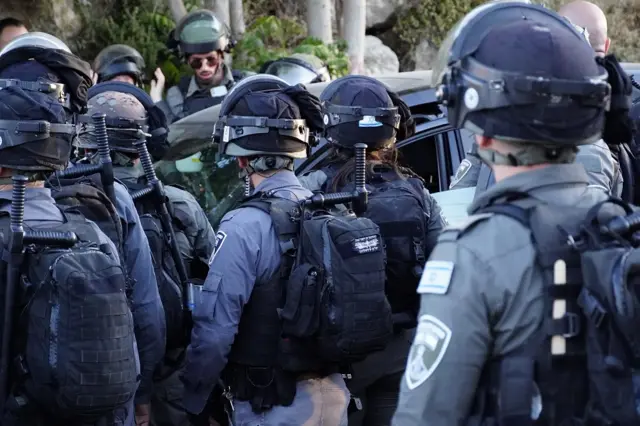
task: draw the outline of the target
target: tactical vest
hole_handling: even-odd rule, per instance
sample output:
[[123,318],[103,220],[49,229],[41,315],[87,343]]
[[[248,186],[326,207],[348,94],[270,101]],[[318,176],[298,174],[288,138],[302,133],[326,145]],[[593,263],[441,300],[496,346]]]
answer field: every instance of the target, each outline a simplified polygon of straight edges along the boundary
[[[278,271],[265,282],[256,282],[249,301],[243,309],[239,329],[229,355],[229,362],[222,376],[226,385],[230,387],[236,399],[244,401],[250,401],[255,412],[265,411],[276,405],[288,406],[294,401],[297,377],[302,373],[314,372],[323,375],[328,374],[327,368],[314,356],[312,348],[295,339],[282,339],[282,324],[279,314],[284,304],[284,288],[294,260],[282,255],[281,264]],[[298,224],[290,222],[288,235],[289,239],[298,235]],[[292,201],[292,208],[298,205]],[[281,238],[281,245],[286,243]]]
[[[211,95],[210,89],[200,89],[188,96],[187,95],[191,81],[193,77],[183,76],[180,80],[178,86],[183,98],[183,109],[181,117],[185,117],[208,108],[222,103],[226,95],[213,97]],[[226,86],[229,91],[233,84],[232,82]]]
[[[489,360],[482,373],[467,426],[606,426],[610,425],[629,426],[638,423],[630,370],[626,366],[628,356],[621,344],[610,307],[605,307],[606,297],[594,292],[593,282],[605,289],[612,272],[606,266],[600,269],[593,261],[602,261],[604,257],[598,257],[598,250],[606,250],[606,246],[593,247],[590,243],[567,237],[576,234],[587,223],[592,223],[591,209],[565,209],[561,212],[529,197],[490,205],[474,213],[475,222],[487,218],[482,213],[498,213],[516,220],[531,230],[531,237],[536,249],[536,264],[543,274],[544,312],[538,331],[519,348],[507,354]],[[566,283],[558,286],[554,281],[555,264],[558,259],[564,260],[566,267]],[[567,350],[552,352],[552,336],[563,336]],[[567,313],[558,318],[553,314],[556,300],[565,300]],[[443,238],[456,240],[464,230],[443,234]]]

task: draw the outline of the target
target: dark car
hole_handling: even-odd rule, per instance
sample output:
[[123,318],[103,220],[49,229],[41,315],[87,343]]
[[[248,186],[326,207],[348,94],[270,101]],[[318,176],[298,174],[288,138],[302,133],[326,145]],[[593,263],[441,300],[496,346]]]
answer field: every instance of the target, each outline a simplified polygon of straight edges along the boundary
[[[494,182],[488,167],[482,171],[478,187],[448,191],[451,179],[473,142],[474,136],[466,130],[453,129],[448,123],[443,109],[436,103],[435,90],[431,86],[431,71],[414,71],[376,77],[400,94],[411,109],[417,124],[417,133],[412,137],[398,142],[401,163],[411,168],[425,180],[427,188],[436,197],[450,223],[463,219],[466,215],[466,208],[476,194],[484,190]],[[195,195],[215,228],[223,215],[241,199],[243,191],[242,181],[238,177],[239,170],[234,159],[229,157],[220,157],[212,140],[213,127],[218,117],[219,106],[215,106],[185,118],[171,125],[170,132],[171,150],[164,159],[155,165],[159,176],[165,183],[181,185]],[[307,159],[297,161],[295,173],[300,174],[313,169],[327,154],[327,144],[321,142]],[[307,86],[312,93],[319,95],[328,83],[318,83]],[[640,73],[640,64],[623,63],[624,68],[630,73]]]

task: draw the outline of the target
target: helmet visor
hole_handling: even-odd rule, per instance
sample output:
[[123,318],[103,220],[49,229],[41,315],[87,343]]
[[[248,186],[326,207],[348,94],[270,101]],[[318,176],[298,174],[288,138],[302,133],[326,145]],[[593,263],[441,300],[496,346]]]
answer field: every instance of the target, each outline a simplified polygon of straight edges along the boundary
[[318,74],[302,66],[288,62],[276,61],[267,67],[264,73],[278,76],[290,85],[303,84],[308,84],[317,78]]

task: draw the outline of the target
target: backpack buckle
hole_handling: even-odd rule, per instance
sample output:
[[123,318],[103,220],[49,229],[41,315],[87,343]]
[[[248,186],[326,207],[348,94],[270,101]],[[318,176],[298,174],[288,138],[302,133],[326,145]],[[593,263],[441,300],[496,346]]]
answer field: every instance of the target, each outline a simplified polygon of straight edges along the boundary
[[565,331],[562,333],[562,337],[567,338],[571,338],[575,337],[580,334],[581,329],[580,318],[578,314],[567,312],[563,317],[558,320],[565,322],[563,327]]

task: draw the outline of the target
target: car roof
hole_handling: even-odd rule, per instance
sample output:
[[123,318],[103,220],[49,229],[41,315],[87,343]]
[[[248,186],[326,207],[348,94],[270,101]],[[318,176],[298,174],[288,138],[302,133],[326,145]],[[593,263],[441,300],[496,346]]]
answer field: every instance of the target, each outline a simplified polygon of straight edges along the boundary
[[[193,154],[194,153],[210,144],[210,140],[212,135],[214,125],[218,118],[220,105],[216,105],[188,116],[170,125],[168,139],[173,148],[171,151],[181,152],[184,158],[184,150],[179,147],[184,148],[184,144],[190,141],[196,144],[201,144],[199,148],[194,146]],[[391,90],[401,95],[431,88],[431,70],[420,70],[386,75],[374,76],[377,79],[388,86]],[[307,85],[307,89],[314,95],[319,96],[329,82],[321,82]]]

